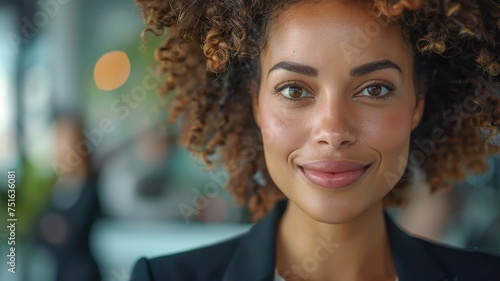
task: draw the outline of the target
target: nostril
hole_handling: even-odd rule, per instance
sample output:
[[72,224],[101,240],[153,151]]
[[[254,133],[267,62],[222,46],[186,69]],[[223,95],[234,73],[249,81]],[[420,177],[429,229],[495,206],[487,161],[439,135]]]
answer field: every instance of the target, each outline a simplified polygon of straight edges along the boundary
[[356,138],[352,133],[348,131],[340,132],[333,132],[323,131],[315,136],[315,139],[317,143],[323,145],[327,145],[333,148],[339,148],[337,147],[347,146],[351,145],[355,143],[357,139]]

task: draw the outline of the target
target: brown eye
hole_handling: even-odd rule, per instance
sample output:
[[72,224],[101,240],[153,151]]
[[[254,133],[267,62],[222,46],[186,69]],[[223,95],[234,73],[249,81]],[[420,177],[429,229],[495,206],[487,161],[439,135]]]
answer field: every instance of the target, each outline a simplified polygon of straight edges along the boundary
[[279,91],[284,98],[292,100],[298,100],[311,96],[302,86],[298,85],[290,85],[285,87],[280,90]]
[[383,98],[387,98],[390,94],[392,90],[393,91],[396,89],[392,86],[387,86],[380,84],[373,84],[363,88],[363,90],[358,95],[377,99]]
[[288,93],[289,91],[289,96],[292,98],[298,98],[302,96],[303,90],[302,88],[296,87],[289,87]]
[[382,91],[382,90],[381,86],[371,86],[366,88],[367,91],[370,96],[379,96]]

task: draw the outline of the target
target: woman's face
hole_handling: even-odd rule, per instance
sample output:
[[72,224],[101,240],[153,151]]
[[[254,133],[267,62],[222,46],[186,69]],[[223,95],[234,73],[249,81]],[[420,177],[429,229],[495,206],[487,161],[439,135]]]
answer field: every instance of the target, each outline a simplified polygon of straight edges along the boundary
[[395,184],[403,172],[409,150],[410,132],[418,125],[423,108],[422,102],[417,102],[412,79],[412,56],[397,26],[384,24],[360,6],[336,1],[323,1],[315,4],[298,4],[282,12],[272,21],[268,31],[268,40],[260,58],[262,75],[258,97],[254,96],[253,108],[256,120],[262,131],[266,163],[272,179],[290,201],[315,220],[327,223],[340,223],[353,219],[379,203]]

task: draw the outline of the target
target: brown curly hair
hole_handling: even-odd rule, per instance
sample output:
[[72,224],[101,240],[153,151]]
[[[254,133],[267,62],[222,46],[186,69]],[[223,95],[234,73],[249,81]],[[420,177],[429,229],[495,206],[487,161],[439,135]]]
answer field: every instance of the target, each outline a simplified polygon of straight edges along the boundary
[[[210,166],[215,163],[224,164],[230,175],[228,187],[240,204],[247,205],[254,214],[254,220],[262,217],[282,195],[268,174],[262,151],[262,138],[252,115],[251,94],[258,89],[259,70],[258,57],[265,44],[267,23],[281,11],[302,1],[291,0],[136,0],[149,27],[143,34],[168,35],[165,43],[155,51],[161,74],[166,77],[160,92],[173,95],[169,121],[183,120],[179,141]],[[447,137],[445,142],[433,143],[434,150],[419,161],[408,163],[407,171],[384,200],[387,204],[403,204],[411,172],[415,168],[423,169],[432,191],[448,189],[453,180],[462,180],[468,171],[481,172],[487,169],[485,158],[500,149],[492,140],[500,129],[500,100],[493,86],[500,81],[500,3],[494,0],[365,0],[361,1],[384,22],[394,22],[399,25],[404,38],[413,51],[416,89],[425,99],[425,112],[420,124],[411,134],[410,160],[419,153],[424,155],[414,143],[432,139],[432,135],[437,128]]]

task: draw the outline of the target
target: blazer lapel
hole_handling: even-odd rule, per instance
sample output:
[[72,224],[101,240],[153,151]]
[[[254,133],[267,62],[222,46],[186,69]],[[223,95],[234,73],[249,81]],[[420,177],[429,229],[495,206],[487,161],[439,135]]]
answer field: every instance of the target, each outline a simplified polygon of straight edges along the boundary
[[226,281],[271,281],[274,279],[275,261],[276,237],[278,224],[287,204],[287,200],[282,200],[277,202],[271,212],[267,215],[259,222],[253,226],[247,234],[242,237],[226,270],[223,280]]
[[392,253],[395,263],[397,273],[400,281],[438,281],[446,280],[446,275],[432,256],[426,250],[419,240],[407,234],[398,227],[392,220],[386,212],[384,212],[386,223]]

